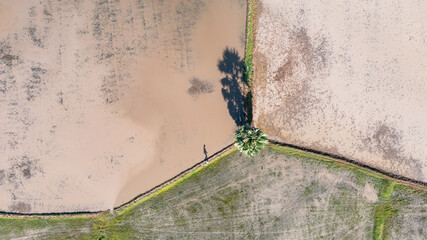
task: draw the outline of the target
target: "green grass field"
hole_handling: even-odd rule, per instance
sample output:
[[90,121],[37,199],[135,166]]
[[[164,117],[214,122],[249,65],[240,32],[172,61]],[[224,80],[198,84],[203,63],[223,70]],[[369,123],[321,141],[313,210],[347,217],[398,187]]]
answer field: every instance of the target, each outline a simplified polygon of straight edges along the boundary
[[4,217],[0,219],[0,239],[18,238],[36,239],[277,239],[427,239],[427,234],[424,230],[427,217],[427,194],[388,180],[377,174],[336,162],[333,159],[289,148],[270,145],[258,156],[249,158],[233,150],[204,167],[197,170],[173,184],[121,211],[113,214],[107,213],[97,217],[76,217],[41,219],[21,219]]

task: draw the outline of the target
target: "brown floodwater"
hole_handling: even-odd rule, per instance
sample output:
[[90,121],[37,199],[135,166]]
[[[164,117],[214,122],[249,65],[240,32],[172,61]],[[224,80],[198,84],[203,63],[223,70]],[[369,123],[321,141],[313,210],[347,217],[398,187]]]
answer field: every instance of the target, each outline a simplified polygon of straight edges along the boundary
[[226,57],[223,63],[231,68],[239,66],[244,53],[245,1],[241,0],[97,1],[45,1],[35,2],[6,0],[0,2],[0,19],[15,19],[0,26],[0,209],[4,211],[33,212],[48,212],[110,209],[125,202],[170,178],[204,158],[204,144],[209,156],[233,141],[233,132],[237,127],[234,105],[229,102],[242,99],[223,95],[224,79],[241,75],[219,70],[218,63]]

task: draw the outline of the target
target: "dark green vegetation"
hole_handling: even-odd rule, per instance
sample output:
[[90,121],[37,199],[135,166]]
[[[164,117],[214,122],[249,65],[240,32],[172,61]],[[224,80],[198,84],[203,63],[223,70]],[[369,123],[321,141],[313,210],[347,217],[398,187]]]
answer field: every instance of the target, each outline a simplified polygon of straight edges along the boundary
[[246,42],[245,49],[244,64],[243,79],[247,86],[247,91],[244,102],[246,115],[246,121],[249,126],[252,122],[252,95],[251,91],[253,72],[253,51],[254,41],[253,37],[254,33],[254,0],[247,0],[247,9]]
[[376,206],[375,211],[374,237],[375,240],[384,239],[385,237],[384,228],[388,225],[388,221],[395,215],[398,213],[394,206],[396,203],[389,200],[393,192],[394,188],[396,184],[395,182],[385,180],[383,187],[380,191],[379,196],[380,203]]
[[395,182],[390,181],[375,173],[337,162],[333,159],[289,148],[270,145],[257,156],[249,158],[235,150],[197,170],[182,179],[122,211],[91,218],[87,217],[40,219],[0,218],[0,238],[5,239],[24,237],[43,239],[218,239],[411,239],[427,239],[427,234],[424,230],[426,225],[427,195]]
[[248,0],[247,11],[247,18],[246,35],[247,39],[246,40],[246,45],[244,61],[244,79],[248,86],[251,87],[252,78],[253,74],[253,42],[254,24],[253,19],[254,21],[254,14],[253,10],[254,4],[253,0]]
[[243,153],[248,156],[251,157],[259,153],[265,146],[268,142],[268,140],[266,134],[261,131],[260,129],[256,128],[246,125],[245,125],[239,129],[235,132],[235,139],[236,137],[235,145],[240,152]]

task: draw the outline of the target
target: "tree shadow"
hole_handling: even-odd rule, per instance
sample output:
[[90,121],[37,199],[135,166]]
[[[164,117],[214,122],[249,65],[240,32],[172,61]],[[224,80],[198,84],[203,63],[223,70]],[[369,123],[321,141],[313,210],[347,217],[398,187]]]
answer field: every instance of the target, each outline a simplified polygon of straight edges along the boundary
[[245,124],[245,114],[243,88],[242,83],[244,83],[243,76],[244,66],[244,62],[240,57],[235,49],[231,49],[227,47],[223,52],[222,59],[219,60],[217,65],[219,70],[226,76],[221,79],[222,89],[222,94],[225,101],[226,99],[229,113],[235,122],[237,126],[241,126]]

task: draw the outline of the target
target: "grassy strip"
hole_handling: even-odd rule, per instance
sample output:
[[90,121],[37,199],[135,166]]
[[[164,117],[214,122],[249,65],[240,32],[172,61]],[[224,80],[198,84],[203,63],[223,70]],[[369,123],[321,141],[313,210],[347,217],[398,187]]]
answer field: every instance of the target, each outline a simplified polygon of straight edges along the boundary
[[374,223],[373,240],[379,240],[386,239],[388,234],[384,231],[387,226],[387,224],[393,216],[397,214],[397,210],[393,207],[395,203],[389,200],[395,187],[397,183],[393,181],[387,180],[383,183],[383,187],[379,194],[380,202],[375,208],[374,213]]
[[247,7],[247,16],[246,33],[247,39],[245,51],[244,66],[245,64],[244,75],[244,79],[250,89],[251,86],[253,70],[253,38],[254,24],[253,22],[254,14],[253,10],[254,6],[254,0],[248,0]]
[[134,235],[134,231],[131,226],[125,225],[123,223],[122,218],[116,216],[112,214],[106,213],[97,217],[94,221],[92,230],[91,239],[132,239],[133,235]]
[[251,91],[253,72],[253,52],[254,38],[253,40],[254,24],[253,20],[254,18],[254,0],[247,0],[247,14],[246,31],[245,29],[247,39],[245,48],[244,65],[244,70],[243,79],[247,86],[248,86],[248,90],[246,94],[244,102],[246,114],[246,120],[248,124],[252,124],[252,95]]
[[[85,235],[82,230],[91,228],[93,224],[93,218],[85,216],[76,216],[72,217],[63,217],[41,218],[8,217],[0,217],[0,238],[7,236],[12,237],[20,237],[32,232],[34,238],[39,238],[38,233],[44,237],[49,237],[52,239],[62,239],[66,237],[77,239],[88,239],[88,236],[83,236]],[[52,230],[45,231],[50,228]]]
[[391,219],[393,216],[397,214],[397,210],[393,208],[393,203],[391,202],[387,202],[385,203],[379,204],[375,209],[375,214],[373,237],[374,240],[379,240],[386,239],[387,237],[384,230],[385,229],[387,224]]
[[396,186],[397,182],[393,181],[390,181],[388,180],[384,183],[382,191],[379,194],[379,198],[382,199],[386,200],[390,198],[395,186]]

